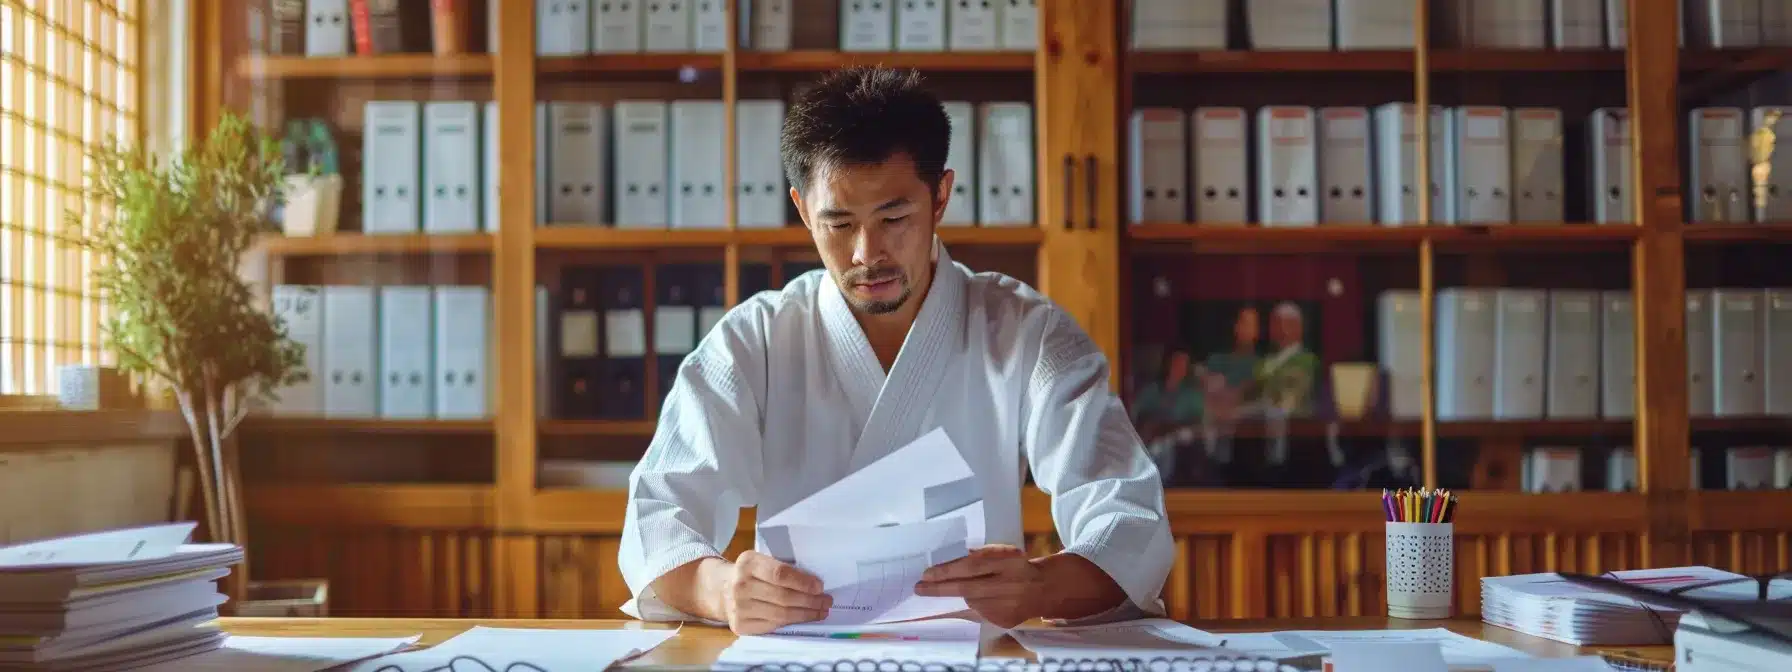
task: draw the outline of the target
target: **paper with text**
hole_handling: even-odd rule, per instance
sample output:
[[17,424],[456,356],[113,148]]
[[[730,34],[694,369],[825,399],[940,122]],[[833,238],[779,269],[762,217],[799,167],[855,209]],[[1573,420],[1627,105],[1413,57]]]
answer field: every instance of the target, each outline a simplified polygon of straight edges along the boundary
[[0,547],[0,569],[18,569],[142,561],[165,557],[179,550],[196,526],[194,522],[182,522],[75,535]]
[[923,597],[915,594],[915,587],[925,569],[966,556],[966,523],[961,517],[867,528],[808,525],[788,525],[761,529],[764,537],[779,540],[771,544],[790,556],[775,555],[822,580],[824,591],[835,600],[823,624],[879,623],[922,618],[960,611],[969,608],[962,598]]
[[1145,619],[1118,623],[1084,626],[1018,629],[1009,633],[1024,647],[1045,659],[1101,660],[1119,658],[1183,658],[1196,657],[1221,645],[1221,637],[1166,619]]
[[351,668],[354,672],[412,672],[475,669],[527,669],[533,672],[588,672],[604,670],[613,664],[648,652],[676,634],[672,629],[619,629],[597,630],[511,628],[475,626],[460,635],[429,648],[365,661]]
[[1376,643],[1436,643],[1440,648],[1445,662],[1451,665],[1485,665],[1494,660],[1509,658],[1529,658],[1529,654],[1504,646],[1461,635],[1442,628],[1414,630],[1303,631],[1277,632],[1276,637],[1297,653],[1310,653],[1336,650],[1337,645],[1363,642]]
[[740,637],[717,657],[715,667],[723,669],[745,668],[760,665],[833,665],[847,661],[883,661],[920,665],[974,665],[978,659],[982,627],[979,623],[961,619],[933,619],[920,621],[856,626],[834,626],[811,624],[791,626],[775,634]]
[[197,672],[219,671],[242,672],[317,672],[391,653],[415,644],[420,636],[399,638],[273,637],[234,636],[227,637],[220,648],[195,656],[168,663],[161,669]]

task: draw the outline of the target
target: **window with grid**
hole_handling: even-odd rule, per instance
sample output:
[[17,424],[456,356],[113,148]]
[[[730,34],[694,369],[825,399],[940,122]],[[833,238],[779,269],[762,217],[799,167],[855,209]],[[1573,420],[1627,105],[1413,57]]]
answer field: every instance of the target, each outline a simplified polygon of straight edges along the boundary
[[[90,278],[97,259],[75,243],[99,206],[88,197],[88,152],[109,139],[140,143],[143,131],[139,101],[142,28],[141,0],[0,0],[0,395],[54,394],[59,366],[70,364],[99,364],[107,361],[100,347],[100,327],[104,306],[95,298]],[[68,213],[81,215],[72,225]]]

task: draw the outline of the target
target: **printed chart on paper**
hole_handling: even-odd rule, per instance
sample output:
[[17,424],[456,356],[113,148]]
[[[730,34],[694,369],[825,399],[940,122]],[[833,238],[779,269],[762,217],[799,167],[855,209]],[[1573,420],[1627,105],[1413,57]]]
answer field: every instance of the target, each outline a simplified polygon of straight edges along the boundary
[[895,557],[862,559],[857,562],[857,579],[845,590],[834,595],[836,602],[832,608],[856,611],[868,611],[885,608],[913,594],[915,585],[930,564],[928,553],[914,553]]

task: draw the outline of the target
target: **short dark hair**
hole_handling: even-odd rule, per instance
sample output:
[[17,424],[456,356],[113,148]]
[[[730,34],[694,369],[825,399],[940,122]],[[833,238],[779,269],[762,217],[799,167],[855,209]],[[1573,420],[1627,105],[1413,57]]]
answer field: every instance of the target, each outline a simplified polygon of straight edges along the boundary
[[918,175],[936,196],[944,171],[951,131],[950,122],[940,101],[924,89],[918,72],[869,67],[852,67],[833,72],[801,95],[791,104],[782,129],[781,156],[787,180],[800,192],[805,191],[818,165],[868,165],[880,163],[899,153],[907,154],[916,164]]

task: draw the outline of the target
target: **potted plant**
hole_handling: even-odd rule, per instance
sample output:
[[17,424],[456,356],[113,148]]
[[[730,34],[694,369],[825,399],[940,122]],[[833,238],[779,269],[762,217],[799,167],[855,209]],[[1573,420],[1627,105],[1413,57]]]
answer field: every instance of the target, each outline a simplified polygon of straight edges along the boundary
[[[227,113],[210,135],[165,160],[146,148],[108,144],[92,152],[89,176],[98,207],[69,214],[71,229],[84,232],[83,244],[96,254],[95,287],[109,309],[102,330],[103,343],[123,372],[171,392],[190,432],[208,536],[213,540],[247,546],[238,453],[232,434],[254,403],[301,376],[303,346],[287,338],[283,321],[257,304],[255,289],[238,270],[259,235],[271,228],[269,214],[280,199],[285,172],[280,145],[242,117]],[[235,601],[245,598],[249,568],[246,560],[224,591]]]

